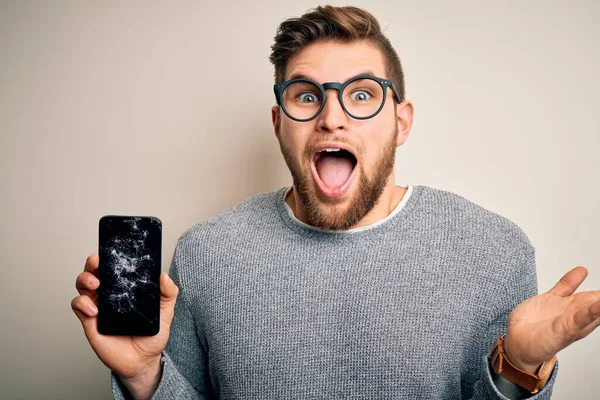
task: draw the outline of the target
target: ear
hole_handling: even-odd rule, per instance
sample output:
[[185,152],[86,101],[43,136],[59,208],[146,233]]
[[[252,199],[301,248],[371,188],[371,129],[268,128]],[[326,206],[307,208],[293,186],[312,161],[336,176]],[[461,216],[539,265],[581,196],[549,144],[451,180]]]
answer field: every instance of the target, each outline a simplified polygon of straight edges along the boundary
[[273,106],[271,110],[272,112],[272,121],[275,135],[279,140],[280,136],[280,126],[281,110],[279,106],[275,105],[276,106]]
[[403,101],[396,106],[397,121],[398,127],[397,147],[403,145],[407,139],[410,133],[412,127],[413,117],[413,104],[409,101]]

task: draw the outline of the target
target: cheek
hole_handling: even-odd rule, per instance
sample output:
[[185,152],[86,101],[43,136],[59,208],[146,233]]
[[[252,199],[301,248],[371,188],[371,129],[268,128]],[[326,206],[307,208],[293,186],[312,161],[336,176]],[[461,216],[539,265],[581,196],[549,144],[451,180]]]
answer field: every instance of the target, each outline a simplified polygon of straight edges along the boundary
[[387,123],[382,120],[378,123],[371,126],[363,132],[364,137],[361,141],[361,160],[364,168],[369,170],[375,166],[379,162],[385,151],[388,147],[390,142],[394,136],[395,132],[395,125],[390,123],[388,118]]
[[310,134],[310,129],[306,126],[300,126],[297,122],[283,119],[281,122],[280,127],[280,140],[287,151],[295,158],[305,158],[305,153],[307,149],[307,145]]

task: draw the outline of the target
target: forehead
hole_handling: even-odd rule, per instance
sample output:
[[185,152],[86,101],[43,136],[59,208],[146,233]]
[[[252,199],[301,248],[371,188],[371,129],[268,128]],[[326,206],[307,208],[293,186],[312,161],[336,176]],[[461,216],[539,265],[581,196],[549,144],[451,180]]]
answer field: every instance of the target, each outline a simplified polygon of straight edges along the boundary
[[285,81],[296,75],[305,75],[320,83],[335,81],[343,82],[359,74],[368,73],[378,77],[387,78],[383,54],[375,45],[365,42],[342,43],[329,41],[310,44],[304,48],[290,59],[286,68]]

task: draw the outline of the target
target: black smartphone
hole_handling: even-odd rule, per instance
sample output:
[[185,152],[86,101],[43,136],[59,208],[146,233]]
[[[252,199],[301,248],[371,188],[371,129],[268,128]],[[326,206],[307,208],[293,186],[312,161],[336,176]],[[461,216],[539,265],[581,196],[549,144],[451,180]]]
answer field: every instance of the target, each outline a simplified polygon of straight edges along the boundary
[[98,270],[100,285],[97,291],[98,297],[98,332],[105,335],[151,336],[158,333],[160,322],[160,290],[159,281],[161,270],[162,224],[157,217],[149,217],[107,215],[99,219],[99,263]]

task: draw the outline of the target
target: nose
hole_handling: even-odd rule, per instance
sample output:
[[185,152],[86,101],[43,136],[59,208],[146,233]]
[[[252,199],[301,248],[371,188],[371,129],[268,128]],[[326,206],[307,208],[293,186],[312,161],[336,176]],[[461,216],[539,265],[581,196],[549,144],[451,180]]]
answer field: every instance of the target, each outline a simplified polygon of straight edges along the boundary
[[334,132],[337,130],[345,130],[347,126],[348,116],[345,112],[338,98],[338,91],[334,89],[326,90],[326,100],[322,110],[317,119],[317,130],[325,132]]

